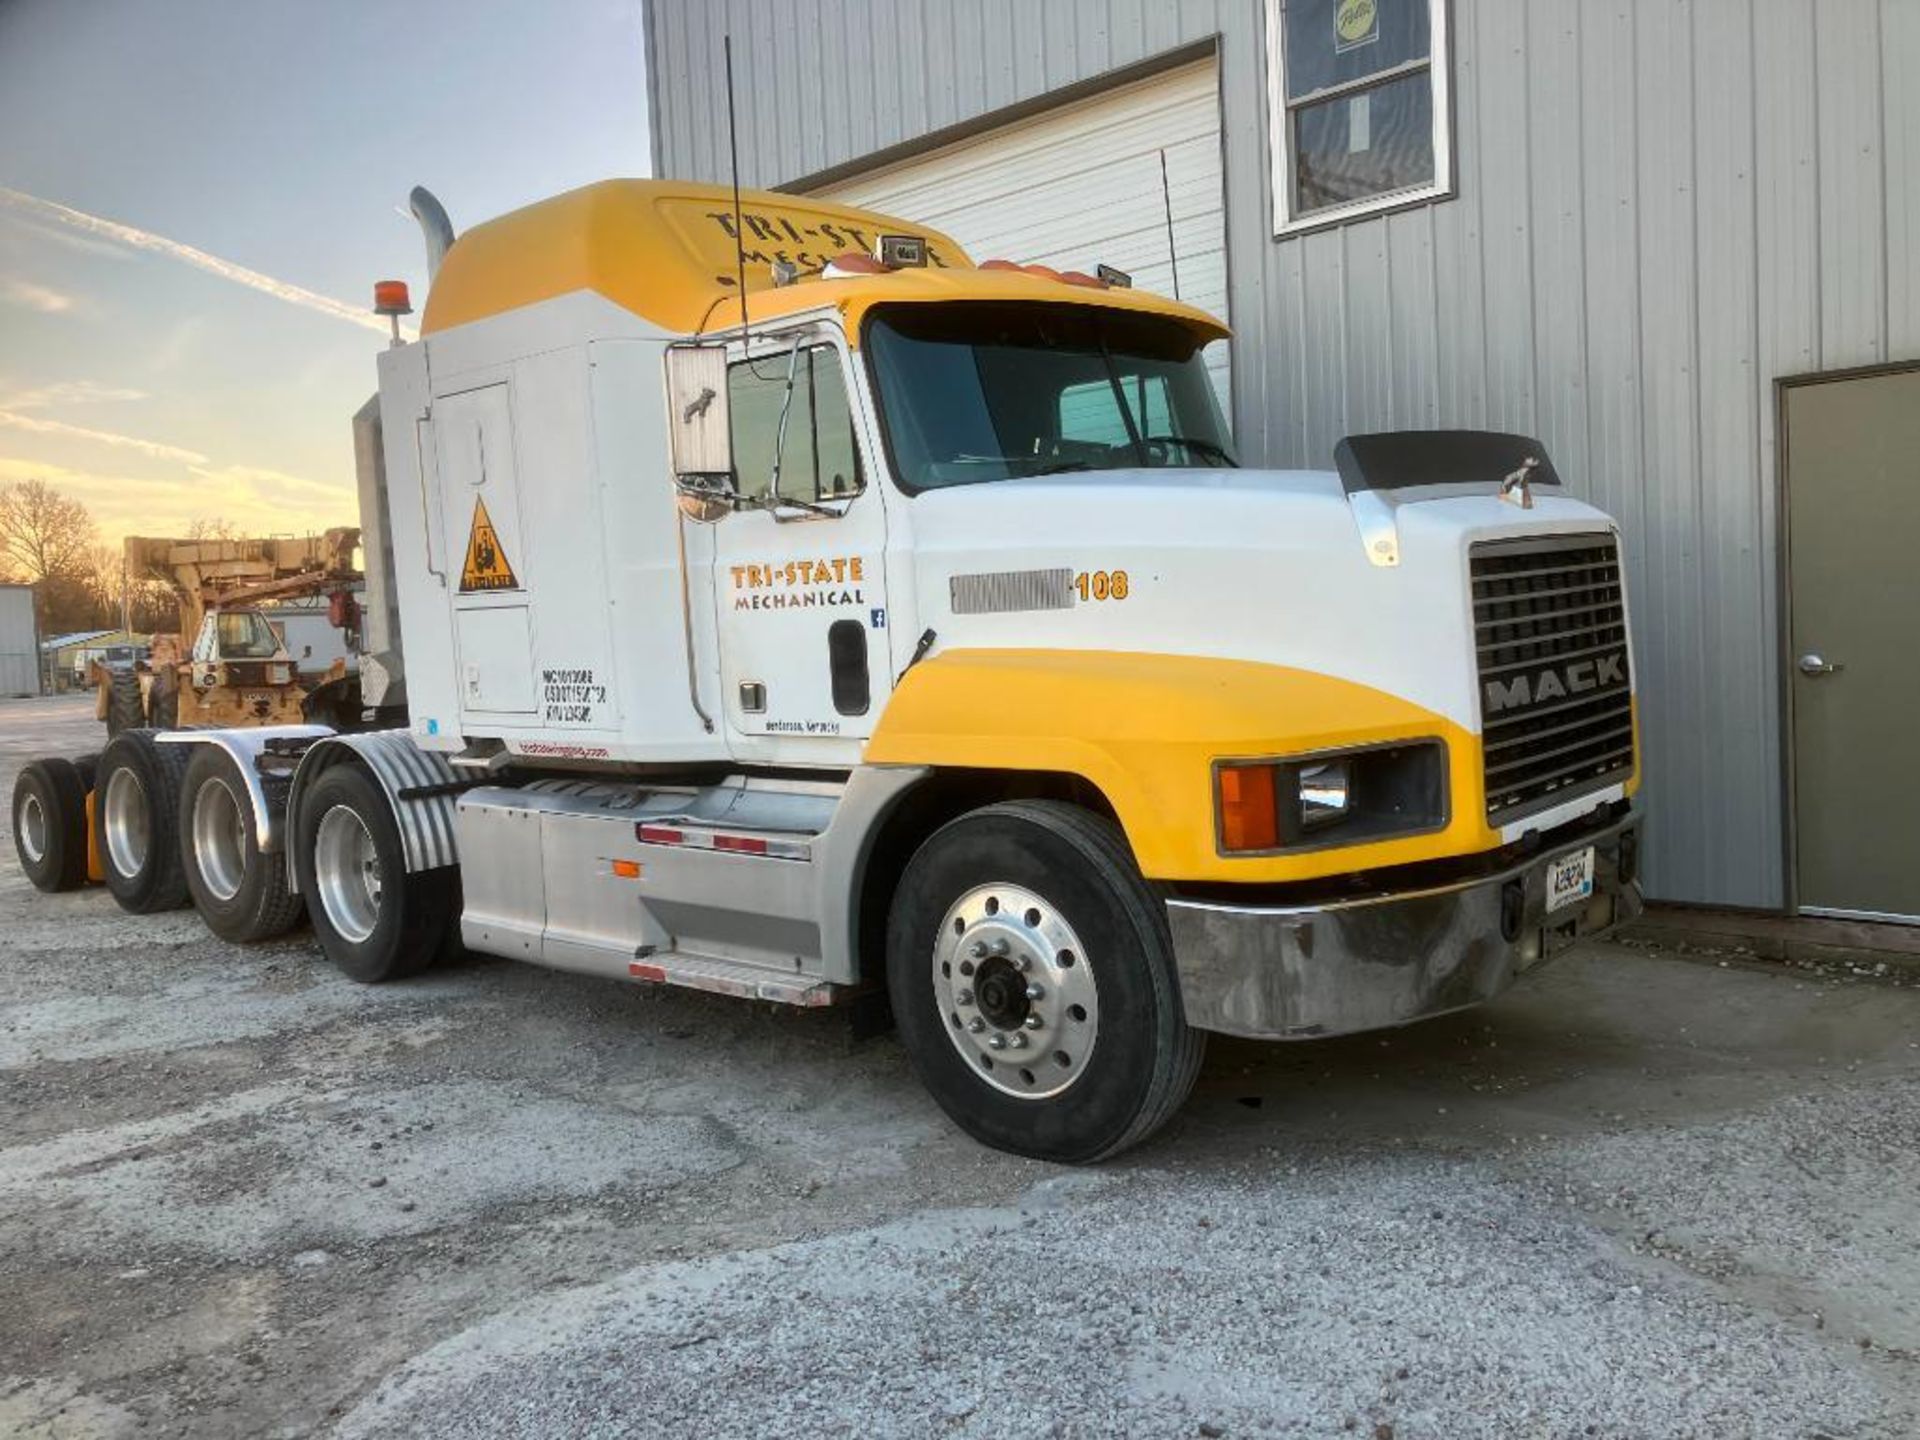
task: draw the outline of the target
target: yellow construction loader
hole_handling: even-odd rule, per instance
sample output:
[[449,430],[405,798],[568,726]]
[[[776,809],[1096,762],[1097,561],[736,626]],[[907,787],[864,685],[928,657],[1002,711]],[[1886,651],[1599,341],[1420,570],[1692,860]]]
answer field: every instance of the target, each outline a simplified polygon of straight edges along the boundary
[[171,585],[180,603],[180,626],[177,634],[156,634],[145,666],[94,665],[97,711],[111,736],[131,728],[223,727],[299,723],[314,717],[337,725],[359,713],[358,680],[340,660],[312,685],[300,673],[265,603],[327,594],[331,622],[352,634],[359,626],[353,588],[363,579],[352,563],[361,531],[347,526],[304,537],[188,539],[128,537],[124,545],[129,578],[157,578]]

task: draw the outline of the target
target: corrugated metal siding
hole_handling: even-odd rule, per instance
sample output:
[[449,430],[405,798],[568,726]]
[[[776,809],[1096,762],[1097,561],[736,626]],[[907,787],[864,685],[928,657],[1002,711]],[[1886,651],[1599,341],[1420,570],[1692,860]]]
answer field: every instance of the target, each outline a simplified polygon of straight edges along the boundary
[[1920,355],[1920,98],[1905,81],[1920,70],[1920,4],[1898,0],[1453,0],[1457,200],[1277,242],[1271,234],[1263,7],[1255,0],[1050,0],[1043,8],[1002,0],[650,0],[659,172],[718,179],[727,168],[719,38],[731,27],[740,68],[743,176],[750,185],[790,181],[1216,34],[1220,42],[1237,435],[1248,458],[1276,465],[1328,465],[1333,444],[1347,430],[1424,425],[1495,426],[1540,434],[1573,487],[1618,515],[1625,531],[1643,700],[1651,888],[1664,897],[1772,907],[1783,903],[1773,382],[1779,376]]
[[30,696],[40,694],[40,655],[33,589],[24,585],[0,585],[0,697]]
[[[838,202],[910,218],[953,237],[978,262],[998,257],[1090,273],[1101,262],[1128,272],[1138,286],[1179,297],[1231,324],[1227,282],[1218,83],[1213,60],[1157,75],[930,152],[820,187],[815,193]],[[1204,354],[1223,404],[1230,405],[1229,342],[1217,341]]]

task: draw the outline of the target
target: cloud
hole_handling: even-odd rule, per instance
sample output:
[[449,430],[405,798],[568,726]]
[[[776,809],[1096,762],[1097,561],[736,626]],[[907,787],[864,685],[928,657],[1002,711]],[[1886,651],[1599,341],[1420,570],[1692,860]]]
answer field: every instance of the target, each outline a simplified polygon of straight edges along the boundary
[[130,388],[104,385],[90,380],[56,382],[15,392],[0,394],[0,410],[16,412],[85,404],[145,400],[148,392]]
[[16,278],[7,278],[0,287],[0,294],[8,303],[44,314],[58,314],[72,309],[75,303],[74,298],[54,289]]
[[158,234],[97,216],[0,185],[0,204],[20,213],[57,222],[79,232],[115,241],[128,247],[163,255],[227,280],[307,310],[351,323],[384,335],[388,333],[387,319],[294,284],[282,281]]
[[0,409],[0,425],[36,434],[82,440],[113,447],[132,450],[157,459],[179,462],[190,466],[207,464],[208,457],[197,452],[134,436],[89,428]]
[[105,541],[116,545],[125,534],[184,535],[194,520],[212,516],[230,521],[241,534],[255,535],[317,533],[331,526],[355,523],[351,485],[330,486],[277,472],[244,466],[197,467],[192,481],[135,476],[82,469],[0,455],[0,484],[36,478],[86,504]]

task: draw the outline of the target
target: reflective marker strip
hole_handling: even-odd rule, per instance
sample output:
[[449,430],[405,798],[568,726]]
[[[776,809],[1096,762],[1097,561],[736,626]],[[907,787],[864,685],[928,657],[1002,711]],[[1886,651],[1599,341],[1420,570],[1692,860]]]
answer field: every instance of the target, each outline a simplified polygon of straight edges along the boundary
[[629,965],[631,978],[665,984],[667,974],[663,966],[635,961]]
[[635,825],[635,837],[642,843],[674,846],[772,858],[811,860],[811,846],[805,842],[744,835],[693,831],[641,822]]

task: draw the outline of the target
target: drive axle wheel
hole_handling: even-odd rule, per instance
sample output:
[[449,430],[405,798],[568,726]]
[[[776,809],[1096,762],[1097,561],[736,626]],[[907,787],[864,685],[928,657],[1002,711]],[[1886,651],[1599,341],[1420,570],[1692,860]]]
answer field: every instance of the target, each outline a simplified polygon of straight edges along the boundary
[[181,862],[178,811],[183,775],[189,758],[185,746],[156,744],[152,729],[130,729],[119,734],[102,753],[97,772],[93,829],[105,882],[121,907],[133,913],[152,913],[185,907],[190,898]]
[[1140,874],[1115,825],[1078,807],[1049,801],[1016,801],[984,808],[953,821],[929,838],[910,863],[895,896],[889,922],[888,983],[895,1019],[917,1073],[954,1122],[982,1142],[1017,1153],[1076,1164],[1106,1159],[1143,1140],[1165,1123],[1190,1091],[1204,1048],[1204,1035],[1184,1023],[1163,903]]
[[291,893],[284,855],[261,852],[257,844],[251,796],[235,759],[211,744],[195,745],[195,754],[187,769],[180,808],[179,839],[189,892],[207,927],[223,939],[244,943],[280,936],[298,922],[304,909],[301,896]]
[[24,872],[37,889],[49,892],[72,890],[86,883],[85,778],[75,763],[58,757],[32,761],[23,767],[14,787],[12,816],[16,851]]
[[359,767],[343,763],[323,773],[300,799],[295,850],[301,893],[307,897],[314,930],[329,958],[351,978],[371,984],[396,979],[422,971],[442,952],[456,919],[457,869],[451,868],[408,874],[401,839],[389,803],[377,784]]

